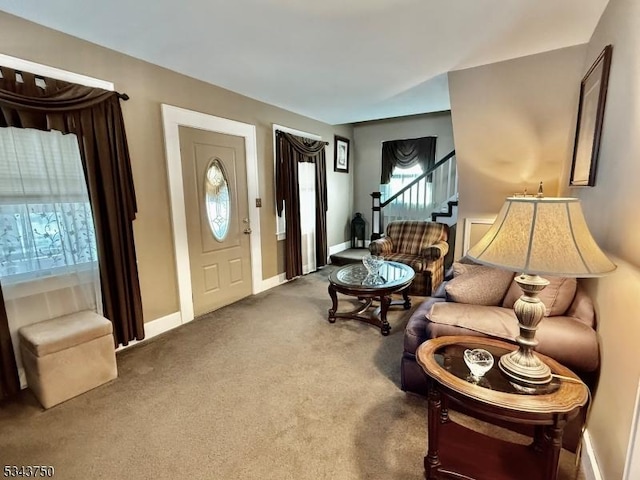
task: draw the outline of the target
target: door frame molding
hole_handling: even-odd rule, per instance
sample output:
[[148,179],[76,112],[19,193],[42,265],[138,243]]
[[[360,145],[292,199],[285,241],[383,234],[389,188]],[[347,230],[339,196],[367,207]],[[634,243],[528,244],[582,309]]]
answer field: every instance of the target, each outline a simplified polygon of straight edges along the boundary
[[181,324],[193,320],[194,313],[188,243],[181,156],[180,152],[179,131],[180,126],[193,128],[242,137],[245,142],[245,151],[249,215],[252,232],[250,238],[252,282],[252,294],[262,291],[262,261],[260,237],[260,210],[256,206],[255,199],[259,197],[258,165],[257,152],[256,129],[253,125],[186,109],[165,104],[161,104],[170,198],[176,268],[178,284]]

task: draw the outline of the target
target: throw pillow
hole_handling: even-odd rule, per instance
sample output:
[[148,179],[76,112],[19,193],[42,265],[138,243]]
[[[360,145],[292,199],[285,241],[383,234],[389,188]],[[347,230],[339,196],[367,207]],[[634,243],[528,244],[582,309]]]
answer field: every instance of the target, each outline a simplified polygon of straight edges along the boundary
[[[571,304],[575,295],[577,284],[577,280],[574,278],[543,276],[551,283],[540,292],[539,297],[545,305],[546,309],[545,316],[555,316],[564,315]],[[522,291],[519,285],[514,281],[510,287],[501,306],[508,308],[512,308],[516,300],[522,295]]]
[[489,306],[499,306],[513,278],[513,272],[497,268],[480,265],[468,264],[454,262],[453,267],[454,278],[448,282],[445,288],[448,300],[459,303]]

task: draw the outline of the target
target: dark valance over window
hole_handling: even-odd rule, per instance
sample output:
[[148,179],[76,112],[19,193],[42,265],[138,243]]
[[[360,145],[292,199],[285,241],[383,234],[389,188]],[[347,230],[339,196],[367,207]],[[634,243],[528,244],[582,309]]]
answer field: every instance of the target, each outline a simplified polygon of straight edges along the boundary
[[298,173],[297,162],[305,162],[314,163],[316,167],[315,185],[316,197],[316,262],[318,267],[326,264],[327,254],[326,214],[327,210],[327,196],[325,142],[307,139],[278,131],[277,135],[276,156],[276,194],[277,212],[280,217],[286,206],[286,253],[285,266],[286,278],[290,279],[303,274],[301,243],[300,210],[300,202],[298,184]]
[[423,172],[425,172],[435,164],[436,144],[436,137],[422,137],[422,138],[398,140],[383,142],[382,147],[382,163],[381,184],[386,184],[390,181],[394,168],[409,168],[417,164],[421,165]]
[[[142,308],[132,225],[137,209],[128,148],[119,98],[127,98],[116,92],[79,85],[0,67],[0,127],[32,128],[42,130],[57,130],[63,133],[73,133],[77,136],[95,224],[104,315],[113,322],[116,343],[126,345],[131,341],[144,339]],[[7,322],[3,304],[0,308],[0,324]]]

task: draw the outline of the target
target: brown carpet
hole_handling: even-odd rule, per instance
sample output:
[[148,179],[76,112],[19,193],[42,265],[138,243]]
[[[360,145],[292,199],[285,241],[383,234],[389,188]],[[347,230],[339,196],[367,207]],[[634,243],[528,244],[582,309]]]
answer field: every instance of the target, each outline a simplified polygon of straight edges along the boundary
[[[347,480],[355,479],[406,480],[423,478],[422,460],[426,450],[426,401],[399,389],[399,365],[402,349],[402,333],[409,313],[399,309],[390,314],[391,336],[383,337],[376,328],[360,322],[339,320],[334,325],[326,321],[329,302],[326,269],[222,309],[162,335],[118,353],[119,379],[44,412],[28,390],[0,408],[0,465],[53,465],[56,479],[96,479]],[[561,479],[573,478],[574,455],[562,451]],[[495,433],[523,441],[522,437],[494,428]],[[487,431],[479,422],[467,421]]]

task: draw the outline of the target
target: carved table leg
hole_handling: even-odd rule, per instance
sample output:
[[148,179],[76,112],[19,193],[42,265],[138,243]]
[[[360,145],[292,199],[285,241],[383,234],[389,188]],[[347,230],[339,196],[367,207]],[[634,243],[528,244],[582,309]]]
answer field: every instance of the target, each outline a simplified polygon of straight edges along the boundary
[[564,428],[567,422],[565,417],[557,414],[553,425],[546,428],[545,433],[546,446],[545,451],[545,472],[544,476],[545,480],[556,480],[558,472],[558,465],[560,453],[562,446],[562,440]]
[[540,425],[534,427],[534,435],[532,444],[530,446],[536,453],[541,454],[544,452],[545,444],[545,431],[544,426],[538,426]]
[[402,291],[402,295],[404,300],[404,304],[403,306],[405,310],[409,310],[411,307],[411,300],[408,294],[408,288],[406,288]]
[[330,284],[328,288],[328,292],[332,300],[332,307],[329,309],[328,314],[328,321],[331,323],[335,323],[336,319],[335,315],[337,310],[338,303],[337,294],[333,286],[333,285]]
[[383,336],[389,335],[390,331],[390,325],[387,320],[387,313],[388,309],[391,304],[391,297],[388,295],[380,297],[380,310],[381,332]]
[[445,397],[446,398],[441,398],[441,407],[440,422],[442,423],[446,423],[450,421],[449,416],[449,408],[447,398]]
[[438,454],[439,432],[442,416],[442,403],[441,396],[434,382],[430,382],[428,398],[428,450],[427,455],[424,459],[425,476],[428,480],[437,478],[437,470],[441,463]]

